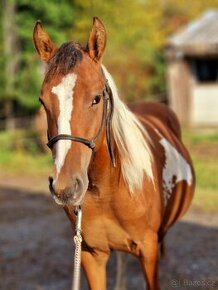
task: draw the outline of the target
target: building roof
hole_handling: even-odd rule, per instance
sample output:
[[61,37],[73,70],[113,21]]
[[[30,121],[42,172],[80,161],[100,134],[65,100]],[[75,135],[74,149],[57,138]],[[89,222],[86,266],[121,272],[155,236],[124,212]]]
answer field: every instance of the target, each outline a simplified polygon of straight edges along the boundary
[[167,42],[167,46],[173,48],[178,52],[185,54],[197,55],[208,54],[218,54],[218,11],[214,10],[211,10],[206,12],[198,19],[192,22],[170,37]]

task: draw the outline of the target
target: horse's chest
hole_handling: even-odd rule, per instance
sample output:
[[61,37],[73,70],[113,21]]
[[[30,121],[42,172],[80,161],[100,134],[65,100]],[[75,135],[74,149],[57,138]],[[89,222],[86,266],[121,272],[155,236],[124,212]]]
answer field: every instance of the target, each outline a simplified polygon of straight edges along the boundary
[[95,249],[99,249],[104,251],[108,251],[111,249],[116,249],[130,252],[135,251],[135,247],[136,241],[143,240],[144,238],[146,226],[146,220],[144,216],[144,209],[143,212],[140,208],[136,209],[130,213],[127,205],[125,209],[123,209],[121,204],[118,208],[110,207],[111,206],[106,207],[102,204],[101,208],[97,208],[96,206],[90,205],[90,208],[87,203],[86,206],[87,213],[84,212],[83,227],[83,231],[84,239],[88,246]]
[[88,220],[84,220],[83,229],[83,231],[84,239],[88,246],[94,249],[98,249],[100,250],[107,251],[112,248],[124,248],[129,238],[128,234],[111,218],[102,215],[97,218],[94,218],[92,221]]
[[90,230],[91,228],[94,231],[88,230],[89,231],[84,230],[84,239],[90,249],[97,250],[108,252],[113,249],[116,250],[125,251],[137,255],[139,252],[139,246],[145,238],[145,231],[142,237],[136,235],[134,240],[134,236],[122,227],[115,223],[110,220],[106,220],[102,219],[102,225],[91,224]]
[[189,186],[191,186],[193,178],[190,164],[188,162],[183,156],[167,139],[161,137],[160,141],[159,141],[163,148],[165,157],[165,163],[163,164],[162,175],[162,182],[163,194],[164,202],[165,206],[166,206],[177,184],[182,181],[186,181]]

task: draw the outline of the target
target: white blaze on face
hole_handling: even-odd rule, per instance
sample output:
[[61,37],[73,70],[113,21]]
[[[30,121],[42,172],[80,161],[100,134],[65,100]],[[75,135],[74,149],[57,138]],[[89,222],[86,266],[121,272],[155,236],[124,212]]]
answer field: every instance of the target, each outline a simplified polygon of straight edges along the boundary
[[[60,111],[57,124],[58,124],[58,134],[67,134],[72,135],[71,132],[71,124],[70,126],[71,117],[73,109],[73,90],[75,86],[77,77],[75,73],[71,73],[63,77],[63,78],[60,84],[52,88],[52,93],[53,93],[57,96],[59,103],[59,111]],[[60,174],[61,169],[64,164],[66,156],[68,152],[71,147],[72,143],[70,140],[59,140],[56,144],[56,152],[55,163],[57,175],[56,178],[57,179],[59,172]]]
[[160,142],[163,147],[164,147],[165,153],[165,165],[163,169],[163,189],[164,199],[165,205],[166,205],[172,193],[174,187],[178,182],[183,181],[183,180],[187,182],[189,186],[192,184],[192,179],[193,179],[190,165],[187,162],[183,157],[165,138],[161,138]]

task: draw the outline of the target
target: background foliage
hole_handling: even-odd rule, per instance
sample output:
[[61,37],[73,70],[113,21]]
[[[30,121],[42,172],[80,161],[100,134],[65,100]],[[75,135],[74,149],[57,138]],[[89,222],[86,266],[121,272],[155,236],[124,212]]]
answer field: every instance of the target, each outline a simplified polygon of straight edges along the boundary
[[[166,92],[165,85],[165,79],[164,48],[167,37],[181,26],[198,16],[204,11],[210,8],[218,8],[218,0],[199,1],[195,0],[191,1],[183,0],[178,1],[168,0],[112,0],[108,1],[94,0],[45,0],[32,1],[26,0],[1,0],[0,16],[1,20],[0,47],[0,63],[1,67],[0,74],[0,103],[5,115],[15,113],[17,106],[22,114],[30,114],[38,109],[38,96],[42,76],[43,66],[36,55],[32,40],[32,30],[36,20],[41,19],[44,26],[58,46],[65,41],[76,40],[85,44],[88,36],[93,16],[99,16],[105,24],[108,34],[108,43],[104,61],[115,78],[122,95],[129,100],[152,98],[163,98]],[[12,102],[16,104],[11,107],[3,106]],[[12,67],[9,78],[10,67]]]

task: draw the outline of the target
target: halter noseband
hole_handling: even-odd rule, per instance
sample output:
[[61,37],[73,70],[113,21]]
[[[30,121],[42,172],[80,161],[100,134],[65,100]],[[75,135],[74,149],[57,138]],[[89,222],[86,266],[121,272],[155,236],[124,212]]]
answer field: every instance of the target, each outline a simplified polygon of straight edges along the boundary
[[[71,135],[65,134],[60,134],[53,137],[48,140],[47,146],[51,149],[56,142],[60,140],[68,140],[84,144],[85,145],[93,151],[96,145],[96,142],[103,128],[104,122],[106,122],[106,134],[107,144],[109,152],[110,157],[114,167],[116,166],[115,163],[115,158],[113,149],[112,138],[112,131],[111,124],[113,113],[114,107],[113,96],[110,88],[107,82],[107,80],[103,92],[103,112],[100,126],[98,130],[96,135],[90,140],[80,137],[76,137]],[[108,101],[110,105],[109,109],[109,113],[108,110]]]

